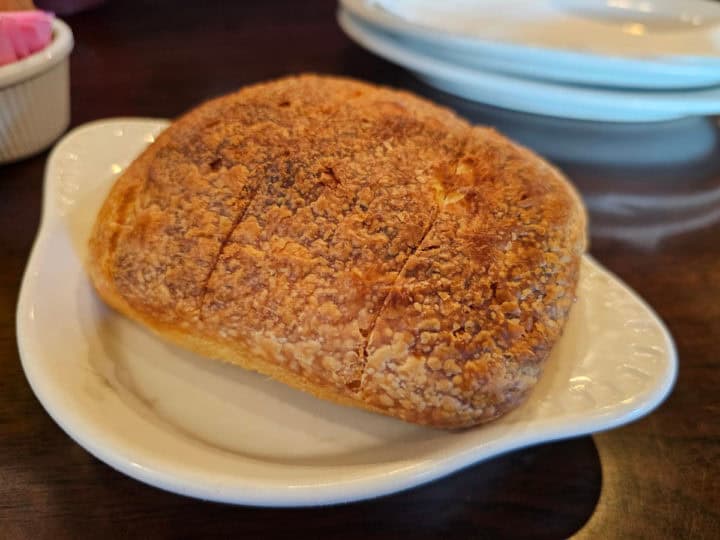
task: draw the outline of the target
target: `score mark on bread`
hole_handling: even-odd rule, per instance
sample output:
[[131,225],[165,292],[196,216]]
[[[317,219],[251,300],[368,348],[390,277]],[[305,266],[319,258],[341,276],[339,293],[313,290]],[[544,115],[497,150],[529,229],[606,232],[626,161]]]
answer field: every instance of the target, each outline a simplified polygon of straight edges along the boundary
[[559,337],[573,300],[585,238],[585,213],[574,191],[554,167],[488,128],[473,127],[449,111],[410,94],[346,79],[306,75],[251,86],[201,105],[172,124],[117,180],[101,210],[90,238],[89,274],[100,296],[113,307],[183,347],[260,372],[325,399],[437,427],[465,427],[492,420],[518,405],[537,381],[552,346]]

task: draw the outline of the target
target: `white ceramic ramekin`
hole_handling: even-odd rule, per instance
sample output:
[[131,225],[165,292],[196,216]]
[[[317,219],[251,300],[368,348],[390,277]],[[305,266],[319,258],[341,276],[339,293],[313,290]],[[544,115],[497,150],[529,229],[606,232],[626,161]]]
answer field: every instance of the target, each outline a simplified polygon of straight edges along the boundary
[[54,19],[53,24],[53,37],[51,43],[44,49],[24,59],[0,67],[0,163],[17,160],[29,156],[46,148],[68,128],[70,117],[69,55],[73,47],[73,38],[70,27],[59,19]]

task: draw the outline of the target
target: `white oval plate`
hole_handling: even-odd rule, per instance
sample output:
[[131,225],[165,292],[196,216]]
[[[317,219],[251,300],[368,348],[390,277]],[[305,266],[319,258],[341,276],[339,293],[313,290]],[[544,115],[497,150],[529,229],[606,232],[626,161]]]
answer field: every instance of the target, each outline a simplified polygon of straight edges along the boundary
[[588,257],[584,260],[577,302],[564,335],[550,358],[545,375],[527,403],[502,419],[484,427],[458,432],[447,432],[406,424],[400,421],[322,401],[240,368],[200,358],[170,345],[105,307],[93,292],[82,268],[87,237],[96,212],[115,178],[168,123],[164,120],[117,119],[95,122],[70,132],[56,147],[48,161],[45,182],[44,212],[41,227],[23,280],[17,312],[17,336],[24,371],[36,395],[53,419],[87,451],[129,476],[166,490],[205,499],[250,505],[293,506],[339,503],[387,494],[423,483],[500,453],[532,444],[609,429],[647,414],[665,398],[673,385],[677,367],[673,341],[659,319],[635,294]]
[[423,53],[445,58],[467,66],[531,77],[584,84],[655,89],[687,88],[720,83],[720,6],[715,2],[696,0],[679,2],[675,0],[537,0],[533,2],[522,0],[456,0],[445,2],[433,0],[341,0],[341,5],[367,23],[392,33]]
[[341,9],[338,13],[338,22],[347,35],[363,47],[384,58],[411,70],[428,83],[450,93],[472,100],[508,109],[536,114],[590,121],[647,122],[670,120],[688,116],[714,114],[720,112],[720,87],[706,89],[682,91],[645,91],[619,90],[566,86],[472,69],[424,54],[395,39],[389,34],[363,23],[346,11]]

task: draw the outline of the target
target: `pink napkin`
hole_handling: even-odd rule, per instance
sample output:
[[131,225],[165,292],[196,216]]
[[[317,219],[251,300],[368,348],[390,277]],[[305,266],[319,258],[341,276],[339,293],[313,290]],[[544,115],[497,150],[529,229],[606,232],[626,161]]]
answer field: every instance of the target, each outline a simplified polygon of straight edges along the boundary
[[50,43],[52,36],[52,24],[53,14],[37,10],[32,11],[0,12],[0,66],[19,60],[46,47]]

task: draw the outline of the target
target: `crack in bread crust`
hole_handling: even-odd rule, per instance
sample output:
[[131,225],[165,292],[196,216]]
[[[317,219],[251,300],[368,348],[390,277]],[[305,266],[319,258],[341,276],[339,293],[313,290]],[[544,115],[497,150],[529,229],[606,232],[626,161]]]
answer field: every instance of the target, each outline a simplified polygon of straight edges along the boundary
[[[433,214],[420,239],[398,272],[374,317],[370,329],[366,334],[362,349],[362,357],[364,361],[363,368],[357,390],[362,389],[365,378],[365,369],[367,365],[368,353],[368,345],[372,341],[377,322],[382,316],[383,312],[386,308],[393,292],[401,279],[405,270],[417,253],[422,250],[424,242],[432,230],[440,214],[443,210],[446,200],[448,194],[446,188],[452,185],[452,181],[448,182],[442,174],[442,170],[438,171],[439,181],[433,187],[436,193],[436,203],[434,207]],[[460,159],[463,155],[469,143],[469,132],[468,135],[455,156],[452,171],[448,176],[451,178],[457,176],[460,163]],[[439,246],[430,246],[434,248]]]
[[362,383],[364,379],[364,374],[368,356],[367,347],[373,336],[377,321],[381,316],[394,289],[408,263],[421,247],[424,241],[434,224],[439,212],[439,206],[436,206],[431,218],[420,239],[408,256],[403,265],[398,271],[394,280],[389,286],[387,292],[375,314],[371,319],[370,325],[365,332],[364,343],[362,344],[361,357],[363,361],[362,371],[360,375],[359,385],[353,381],[352,386],[355,386],[359,391],[362,387]]
[[[198,320],[203,321],[203,311],[210,281],[221,257],[224,249],[237,228],[242,222],[254,198],[258,192],[260,184],[259,180],[256,180],[251,194],[244,208],[236,218],[225,236],[222,240],[216,255],[213,259],[209,271],[203,281],[201,294],[198,311]],[[252,178],[252,171],[250,175]]]

